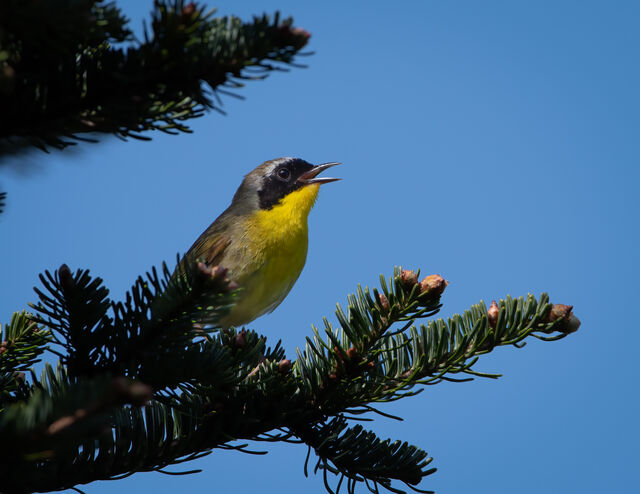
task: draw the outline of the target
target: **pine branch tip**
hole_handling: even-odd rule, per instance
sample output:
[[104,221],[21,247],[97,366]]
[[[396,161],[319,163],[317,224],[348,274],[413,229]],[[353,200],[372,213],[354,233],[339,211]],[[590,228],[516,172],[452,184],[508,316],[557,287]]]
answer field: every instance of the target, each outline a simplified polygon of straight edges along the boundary
[[75,280],[74,282],[73,276],[70,269],[67,264],[63,263],[60,267],[57,272],[60,282],[61,286],[65,292],[70,292],[74,289],[75,285]]
[[428,275],[419,282],[418,278],[420,271],[416,272],[412,270],[400,269],[396,279],[403,290],[407,295],[411,296],[414,289],[417,289],[417,294],[420,302],[426,305],[429,305],[440,298],[449,283],[441,275],[437,274]]
[[567,334],[575,332],[579,329],[581,322],[573,313],[573,305],[557,304],[553,304],[549,313],[547,321],[551,323],[558,321],[560,321],[556,329],[561,332]]
[[420,296],[429,299],[438,299],[443,293],[449,283],[448,281],[438,274],[434,274],[426,276],[419,284]]

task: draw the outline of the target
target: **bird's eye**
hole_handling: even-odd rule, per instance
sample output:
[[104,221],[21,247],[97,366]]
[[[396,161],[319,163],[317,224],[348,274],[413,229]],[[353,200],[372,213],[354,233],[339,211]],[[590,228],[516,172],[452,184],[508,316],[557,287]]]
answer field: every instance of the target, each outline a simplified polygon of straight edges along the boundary
[[277,174],[278,178],[284,181],[286,181],[289,179],[290,175],[290,171],[286,168],[280,168],[279,170],[278,168]]

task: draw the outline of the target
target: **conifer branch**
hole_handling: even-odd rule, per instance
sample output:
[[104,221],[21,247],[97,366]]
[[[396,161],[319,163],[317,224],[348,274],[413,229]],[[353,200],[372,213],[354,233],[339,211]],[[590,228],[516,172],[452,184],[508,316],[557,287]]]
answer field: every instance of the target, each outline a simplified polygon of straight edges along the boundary
[[7,405],[24,399],[27,388],[25,384],[25,373],[35,364],[40,361],[41,356],[50,340],[50,331],[38,327],[25,311],[13,314],[11,322],[4,327],[0,326],[1,339],[0,344],[0,414]]
[[266,347],[266,339],[251,330],[217,329],[216,323],[233,301],[235,287],[223,269],[194,262],[174,277],[166,267],[137,280],[124,303],[111,303],[101,282],[82,270],[72,275],[67,266],[41,277],[37,323],[50,329],[61,351],[62,367],[26,384],[26,392],[0,414],[0,435],[12,439],[0,445],[0,457],[7,459],[3,474],[8,491],[51,491],[103,479],[117,479],[137,471],[158,471],[210,453],[217,448],[250,452],[240,440],[291,441],[295,438],[307,444],[318,455],[315,471],[322,471],[329,492],[354,492],[357,485],[398,492],[397,481],[416,491],[421,480],[435,471],[426,452],[410,444],[382,439],[350,421],[378,411],[371,405],[406,398],[419,392],[415,386],[478,377],[497,377],[472,369],[479,356],[503,345],[520,346],[528,335],[548,340],[566,337],[580,325],[569,306],[550,303],[547,296],[505,299],[487,309],[483,301],[461,314],[419,325],[414,324],[437,313],[446,282],[436,274],[419,281],[416,273],[399,269],[377,289],[360,289],[348,298],[347,309],[337,308],[337,327],[325,320],[323,333],[316,329],[294,362],[287,360],[279,342],[271,349]]
[[[308,32],[292,26],[292,19],[281,20],[277,12],[272,18],[264,15],[245,23],[235,17],[216,17],[201,5],[180,0],[155,0],[151,21],[142,41],[135,40],[128,26],[128,20],[113,2],[91,0],[45,1],[25,0],[4,0],[0,5],[0,155],[14,152],[26,146],[63,148],[78,141],[96,141],[96,133],[112,133],[120,137],[149,140],[146,132],[155,130],[171,134],[190,131],[185,122],[213,109],[222,112],[219,94],[232,95],[248,80],[264,79],[270,72],[297,65],[293,62],[310,37]],[[130,43],[125,50],[121,43]]]
[[39,361],[39,357],[45,350],[46,345],[50,340],[50,331],[39,328],[37,324],[33,321],[29,314],[23,311],[13,315],[11,322],[4,327],[0,326],[0,373],[4,373],[10,371],[26,371],[33,365]]
[[35,288],[41,302],[32,306],[36,313],[35,320],[52,330],[54,341],[64,350],[61,360],[70,376],[75,378],[109,374],[142,380],[156,389],[170,388],[185,380],[194,380],[206,372],[219,377],[222,369],[230,364],[224,353],[203,344],[201,339],[213,330],[203,329],[214,323],[229,310],[233,299],[235,286],[224,270],[208,268],[199,263],[183,277],[172,278],[167,266],[163,264],[160,276],[155,268],[143,278],[139,276],[123,302],[112,302],[100,278],[92,278],[87,271],[78,270],[73,276],[65,264],[53,274],[47,271],[39,277],[46,291]]
[[15,461],[15,457],[28,458],[37,470],[42,461],[54,455],[76,455],[78,445],[109,430],[110,413],[115,407],[127,404],[141,406],[147,403],[151,397],[151,388],[141,383],[133,383],[123,378],[110,378],[106,376],[90,380],[71,380],[61,365],[54,369],[47,364],[40,379],[33,378],[29,391],[24,400],[18,401],[6,408],[0,417],[0,429],[4,441],[0,450],[0,463]]

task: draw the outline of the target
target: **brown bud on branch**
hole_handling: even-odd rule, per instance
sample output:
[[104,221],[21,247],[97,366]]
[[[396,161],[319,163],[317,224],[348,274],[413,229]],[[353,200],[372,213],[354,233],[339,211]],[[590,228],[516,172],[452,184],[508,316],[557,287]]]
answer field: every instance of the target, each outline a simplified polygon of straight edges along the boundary
[[500,311],[499,307],[495,300],[493,300],[490,307],[487,312],[488,319],[489,325],[492,329],[496,327]]
[[352,346],[347,351],[347,357],[351,360],[356,360],[359,358],[359,354],[356,348]]
[[278,34],[276,39],[276,43],[281,46],[292,46],[296,49],[299,49],[305,46],[308,42],[311,36],[309,32],[304,29],[297,27],[291,27],[291,25],[285,22],[278,27]]
[[549,321],[552,322],[560,318],[564,319],[569,320],[573,307],[573,306],[562,304],[553,304],[551,310],[549,314]]
[[399,277],[401,285],[409,293],[418,282],[417,274],[411,270],[402,270]]
[[384,294],[380,293],[378,293],[378,303],[383,312],[386,313],[390,310],[390,304],[387,298]]
[[559,330],[565,333],[571,333],[577,331],[581,323],[579,319],[572,314],[573,306],[562,304],[553,304],[548,317],[548,322],[553,322],[559,319],[563,321]]
[[241,349],[243,349],[246,345],[246,331],[247,330],[243,329],[237,333],[235,340],[235,347]]
[[288,374],[291,370],[292,366],[292,362],[288,359],[282,359],[278,364],[278,372],[282,374]]
[[436,298],[442,295],[442,294],[449,283],[441,276],[437,274],[433,274],[426,277],[420,282],[420,294],[429,298]]

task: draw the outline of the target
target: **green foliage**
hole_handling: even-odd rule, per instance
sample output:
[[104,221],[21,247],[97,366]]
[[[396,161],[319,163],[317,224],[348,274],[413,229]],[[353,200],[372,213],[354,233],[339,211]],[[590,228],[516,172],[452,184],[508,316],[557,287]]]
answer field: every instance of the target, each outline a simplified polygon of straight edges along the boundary
[[40,279],[47,293],[35,288],[41,302],[33,307],[38,313],[37,321],[52,330],[55,342],[64,351],[59,355],[70,377],[104,375],[125,376],[132,379],[138,379],[158,389],[175,386],[180,383],[216,378],[229,362],[224,353],[219,354],[219,349],[203,346],[202,338],[207,334],[203,328],[215,322],[228,311],[233,298],[228,279],[199,270],[171,278],[168,268],[163,263],[162,278],[154,268],[145,278],[139,277],[126,295],[124,302],[112,302],[100,278],[92,278],[87,271],[78,271],[73,275],[65,264],[54,274],[47,271]]
[[[128,20],[113,2],[89,0],[4,0],[0,4],[0,137],[0,154],[13,152],[29,145],[45,150],[49,147],[63,148],[77,140],[95,140],[95,133],[112,133],[121,137],[150,139],[141,132],[157,130],[169,133],[190,132],[184,121],[200,116],[208,109],[221,110],[220,94],[237,95],[233,91],[242,87],[245,80],[261,79],[274,70],[283,70],[286,65],[294,66],[294,58],[309,39],[309,33],[291,27],[292,19],[280,20],[278,13],[271,20],[266,14],[245,23],[234,17],[215,17],[201,6],[181,0],[155,0],[149,29],[145,29],[144,40],[135,40],[127,26]],[[90,138],[79,135],[93,132]]]
[[[350,428],[344,416],[339,415],[327,423],[295,430],[297,435],[309,446],[309,453],[312,447],[318,456],[315,471],[322,470],[324,482],[328,492],[335,492],[329,483],[328,474],[339,475],[339,480],[335,490],[339,492],[345,480],[347,492],[354,492],[358,482],[365,483],[371,492],[376,492],[375,487],[379,485],[393,492],[400,492],[391,486],[391,479],[399,479],[414,490],[420,491],[413,486],[421,482],[422,478],[435,472],[435,468],[425,469],[432,460],[425,451],[405,442],[387,440],[381,441],[374,433],[367,431],[360,425]],[[305,464],[305,475],[307,472],[308,455]]]
[[[40,302],[33,307],[39,315],[27,318],[27,323],[12,323],[12,334],[31,334],[23,326],[49,328],[53,342],[50,348],[61,357],[57,369],[47,367],[41,378],[23,379],[21,395],[3,388],[3,395],[13,396],[0,414],[0,471],[6,491],[52,491],[102,479],[117,479],[138,471],[159,471],[224,448],[247,452],[245,440],[303,442],[318,456],[314,471],[322,471],[328,492],[354,491],[358,485],[400,493],[396,481],[412,489],[435,470],[426,451],[407,443],[381,439],[360,425],[349,425],[354,418],[373,413],[385,414],[371,405],[405,398],[422,391],[415,386],[478,376],[495,377],[472,369],[479,356],[503,345],[521,346],[528,336],[550,339],[562,338],[577,328],[577,320],[565,306],[552,306],[547,297],[506,298],[488,312],[482,301],[462,314],[418,324],[438,312],[445,281],[435,276],[435,286],[417,282],[415,274],[398,270],[376,290],[358,288],[345,309],[338,306],[336,327],[326,320],[322,331],[315,328],[294,363],[286,359],[280,343],[268,349],[265,338],[252,331],[217,328],[217,323],[233,303],[236,289],[223,270],[196,262],[171,275],[166,266],[138,279],[122,303],[111,302],[101,280],[79,270],[73,275],[67,266],[41,276]],[[13,358],[8,373],[32,360]]]
[[9,404],[24,398],[25,386],[25,379],[24,372],[30,369],[35,363],[39,362],[39,358],[45,350],[46,345],[50,340],[50,331],[38,327],[26,312],[14,313],[10,323],[3,328],[0,324],[0,330],[2,339],[0,343],[0,413]]
[[109,430],[108,425],[114,407],[129,403],[139,406],[145,403],[151,396],[148,386],[132,383],[122,378],[109,378],[105,376],[94,379],[71,380],[60,363],[55,370],[47,364],[39,380],[32,374],[31,385],[25,385],[24,397],[6,408],[0,416],[0,429],[3,434],[3,444],[0,450],[0,464],[15,462],[15,455],[25,461],[24,465],[33,469],[32,475],[39,476],[44,461],[54,455],[63,456],[74,456],[78,453],[77,446],[93,436],[99,436]]
[[49,340],[50,331],[39,328],[27,313],[23,311],[24,312],[14,313],[11,322],[3,328],[0,324],[2,339],[0,345],[0,372],[15,371],[23,371],[28,369],[35,363],[39,361],[38,357],[44,352],[45,346]]

